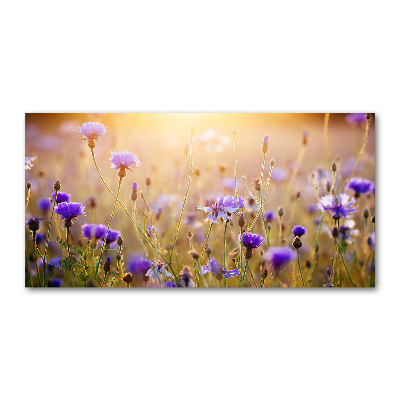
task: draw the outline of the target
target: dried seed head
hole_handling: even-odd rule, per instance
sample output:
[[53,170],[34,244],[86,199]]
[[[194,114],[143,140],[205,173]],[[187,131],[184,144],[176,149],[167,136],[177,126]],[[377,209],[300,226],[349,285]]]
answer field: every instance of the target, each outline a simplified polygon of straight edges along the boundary
[[272,168],[275,164],[275,160],[273,157],[270,161],[270,165]]
[[207,255],[210,255],[212,252],[212,250],[210,246],[207,246],[205,251]]
[[123,277],[123,281],[127,284],[128,287],[130,283],[133,282],[134,279],[132,274],[130,272],[126,273]]
[[151,184],[151,180],[148,176],[145,181],[146,186],[150,186]]
[[233,136],[236,136],[238,134],[238,130],[236,126],[235,126],[232,131]]
[[334,238],[338,238],[339,236],[339,230],[336,226],[334,227],[333,227],[332,231],[332,235]]
[[35,232],[39,229],[39,218],[31,218],[27,223],[28,227],[30,231]]
[[328,276],[329,278],[332,274],[332,271],[329,267],[326,271],[326,273]]
[[331,166],[331,170],[334,172],[338,171],[337,170],[337,164],[334,162],[332,162]]
[[300,237],[296,236],[293,241],[292,243],[293,247],[297,250],[301,248],[302,247],[302,243]]
[[263,140],[263,142],[261,152],[265,154],[266,153],[268,152],[268,135],[266,135]]
[[280,206],[278,209],[277,213],[280,218],[282,218],[284,214],[284,211],[283,206]]
[[364,209],[363,214],[364,219],[367,220],[368,220],[369,216],[369,211],[368,209]]
[[198,260],[199,258],[200,257],[198,252],[194,250],[190,250],[188,253],[191,255],[194,260]]
[[193,234],[191,230],[188,230],[187,232],[187,236],[189,239],[193,237]]
[[29,190],[31,187],[31,183],[29,180],[26,185],[27,189]]
[[239,227],[243,228],[244,227],[246,223],[243,213],[241,213],[240,218],[239,216],[238,223]]
[[367,113],[366,115],[366,119],[369,120],[371,120],[372,117],[370,113]]
[[304,130],[302,139],[303,145],[306,145],[307,144],[309,139],[309,135],[308,131],[305,131]]
[[55,184],[54,182],[53,188],[56,192],[60,190],[61,189],[61,185],[60,180],[56,180]]
[[193,136],[194,135],[196,131],[194,126],[191,126],[189,130],[190,134]]
[[124,242],[123,241],[122,237],[120,236],[118,236],[117,241],[118,246],[122,246]]

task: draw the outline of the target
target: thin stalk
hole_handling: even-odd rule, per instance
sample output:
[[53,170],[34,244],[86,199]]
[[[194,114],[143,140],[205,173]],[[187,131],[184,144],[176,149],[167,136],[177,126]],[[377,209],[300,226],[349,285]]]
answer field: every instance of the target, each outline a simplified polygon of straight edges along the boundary
[[34,231],[32,232],[33,246],[33,255],[36,269],[38,278],[39,287],[41,287],[40,274],[39,268],[38,265],[36,254],[36,231]]
[[204,255],[210,235],[213,224],[211,221],[210,225],[206,238],[201,254],[199,260],[200,266]]
[[347,263],[345,261],[344,256],[339,246],[338,249],[341,256],[342,261],[345,267],[347,274],[352,286],[354,287],[355,286],[354,284],[348,268],[347,265]]
[[43,275],[44,273],[43,283],[45,287],[45,285],[46,265],[46,258],[48,250],[49,241],[51,232],[52,222],[53,216],[57,198],[57,190],[55,190],[55,194],[54,199],[52,210],[49,223],[48,229],[46,237],[45,248],[44,252],[43,265],[44,270]]
[[290,179],[286,188],[286,190],[284,200],[284,207],[286,207],[289,199],[290,190],[294,184],[297,175],[301,164],[304,157],[306,148],[306,144],[302,144],[300,148],[300,149],[297,160]]
[[31,187],[27,188],[27,192],[26,203],[25,211],[27,211],[28,206],[30,198],[30,188]]
[[308,286],[312,278],[315,267],[316,256],[321,229],[322,224],[324,216],[324,213],[322,213],[320,220],[317,236],[315,241],[313,253],[312,264],[305,283],[305,286]]
[[303,288],[305,285],[304,280],[301,267],[300,258],[300,252],[298,248],[297,251],[297,256],[298,266],[302,282]]
[[235,158],[234,171],[235,189],[236,207],[237,209],[238,207],[238,200],[237,183],[237,159],[236,142],[236,134],[234,134],[234,152]]

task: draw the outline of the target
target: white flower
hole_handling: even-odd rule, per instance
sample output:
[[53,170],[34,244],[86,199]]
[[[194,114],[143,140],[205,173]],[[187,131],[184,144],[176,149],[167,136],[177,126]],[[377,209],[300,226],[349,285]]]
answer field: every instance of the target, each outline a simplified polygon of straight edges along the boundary
[[33,161],[38,157],[36,156],[34,157],[25,157],[25,170],[28,170],[32,168],[33,166]]

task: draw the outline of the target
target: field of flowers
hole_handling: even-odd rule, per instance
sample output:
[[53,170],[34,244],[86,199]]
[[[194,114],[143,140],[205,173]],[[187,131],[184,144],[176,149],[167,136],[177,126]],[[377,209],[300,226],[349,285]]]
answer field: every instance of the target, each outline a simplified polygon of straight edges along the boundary
[[25,285],[29,287],[248,287],[261,288],[284,287],[375,287],[375,114],[26,114],[26,174]]

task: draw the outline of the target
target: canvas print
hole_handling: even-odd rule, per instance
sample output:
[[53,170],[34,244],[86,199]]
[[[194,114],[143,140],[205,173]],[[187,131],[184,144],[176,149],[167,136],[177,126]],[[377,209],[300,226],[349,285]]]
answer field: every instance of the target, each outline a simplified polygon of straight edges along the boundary
[[31,113],[25,116],[25,287],[163,288],[167,289],[190,288],[358,288],[375,286],[375,115],[371,113],[311,113],[307,114],[233,113],[99,113],[79,114]]

